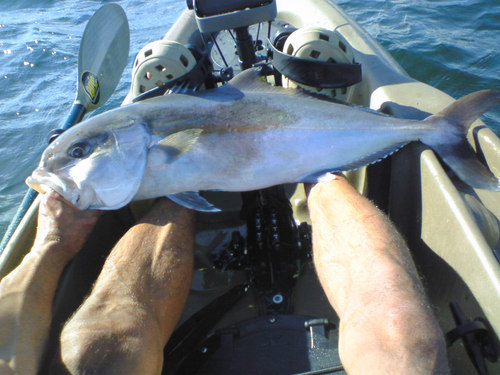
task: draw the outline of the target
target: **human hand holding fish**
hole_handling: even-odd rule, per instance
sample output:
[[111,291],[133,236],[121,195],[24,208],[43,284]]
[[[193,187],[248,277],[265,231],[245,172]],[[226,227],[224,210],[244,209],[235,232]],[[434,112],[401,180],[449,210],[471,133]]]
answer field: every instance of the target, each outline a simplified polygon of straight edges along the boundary
[[70,260],[82,246],[85,240],[93,228],[102,211],[98,210],[91,210],[83,211],[66,201],[60,194],[49,188],[46,193],[42,196],[38,216],[38,221],[37,234],[33,248],[39,248],[50,242],[59,243],[65,249],[76,252],[66,255]]
[[248,69],[223,87],[187,94],[174,94],[155,98],[116,109],[86,120],[63,134],[45,150],[39,166],[27,180],[28,185],[41,192],[51,187],[80,209],[117,209],[135,200],[166,196],[189,208],[209,212],[218,210],[197,194],[203,190],[248,191],[284,183],[321,182],[329,173],[356,169],[380,160],[412,141],[420,141],[432,148],[464,182],[474,187],[500,191],[500,181],[477,158],[465,137],[471,124],[492,106],[500,104],[500,92],[488,90],[474,93],[455,102],[437,114],[420,121],[393,118],[371,110],[332,102],[301,91],[274,87],[262,82],[256,69]]
[[48,338],[51,324],[54,296],[61,274],[68,263],[79,252],[102,212],[94,210],[82,211],[66,201],[55,191],[49,189],[41,198],[38,214],[38,228],[35,242],[31,250],[23,259],[20,265],[1,280],[0,285],[0,326],[4,328],[0,332],[0,374],[33,374],[37,373]]

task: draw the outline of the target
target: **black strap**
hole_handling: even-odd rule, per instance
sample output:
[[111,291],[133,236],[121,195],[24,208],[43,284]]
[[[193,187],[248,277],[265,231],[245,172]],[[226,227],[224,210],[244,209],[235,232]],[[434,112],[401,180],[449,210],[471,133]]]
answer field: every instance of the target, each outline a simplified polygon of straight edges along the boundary
[[227,312],[230,308],[236,304],[246,292],[249,287],[245,284],[235,287],[213,301],[189,318],[178,328],[173,333],[164,349],[164,361],[162,375],[175,373],[175,371],[186,357],[205,340],[210,331]]
[[457,327],[446,334],[446,339],[449,347],[458,339],[461,338],[467,353],[476,370],[478,375],[488,375],[488,370],[484,359],[486,359],[491,362],[496,362],[498,358],[498,354],[496,349],[489,338],[490,334],[488,328],[484,323],[482,318],[477,318],[472,321],[463,313],[458,303],[451,301],[450,308],[452,315]]
[[488,332],[484,324],[480,321],[469,321],[458,326],[447,333],[446,336],[447,346],[450,347],[457,340],[469,334],[473,334],[480,333],[487,334]]
[[268,39],[268,48],[273,61],[273,65],[281,74],[298,83],[318,88],[329,89],[349,87],[362,81],[362,77],[361,64],[357,63],[350,64],[336,63],[331,63],[294,57],[283,53],[276,49]]

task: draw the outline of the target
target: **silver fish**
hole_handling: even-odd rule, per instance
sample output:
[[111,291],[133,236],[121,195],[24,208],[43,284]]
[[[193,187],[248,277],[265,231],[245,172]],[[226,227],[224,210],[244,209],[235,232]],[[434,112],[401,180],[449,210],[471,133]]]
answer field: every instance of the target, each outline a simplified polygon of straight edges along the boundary
[[119,108],[86,120],[62,134],[44,151],[39,166],[27,180],[27,184],[42,193],[51,187],[80,209],[117,209],[134,200],[166,196],[188,207],[203,211],[218,210],[196,193],[203,190],[248,191],[284,183],[321,181],[333,171],[352,170],[377,161],[410,142],[419,140],[436,151],[460,178],[470,186],[492,190],[500,190],[500,182],[476,157],[465,137],[471,123],[491,107],[500,103],[500,91],[481,91],[464,97],[437,114],[422,121],[400,119],[321,99],[298,90],[289,90],[266,85],[254,70],[247,70],[221,88],[188,94],[175,94],[151,99]]

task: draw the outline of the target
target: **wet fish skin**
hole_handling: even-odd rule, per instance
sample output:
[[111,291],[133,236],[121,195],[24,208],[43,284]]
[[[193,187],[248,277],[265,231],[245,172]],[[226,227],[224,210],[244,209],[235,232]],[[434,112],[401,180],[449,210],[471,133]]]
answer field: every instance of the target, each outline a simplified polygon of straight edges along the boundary
[[246,191],[289,182],[317,182],[328,172],[354,169],[377,161],[409,142],[419,140],[433,148],[464,182],[471,186],[500,191],[500,181],[478,161],[465,138],[471,123],[492,106],[500,103],[500,93],[486,90],[464,97],[441,112],[422,121],[403,120],[320,99],[299,91],[272,87],[262,82],[254,71],[248,70],[232,80],[230,84],[218,89],[202,91],[190,95],[176,94],[151,99],[101,114],[83,122],[61,135],[44,152],[39,166],[27,180],[28,185],[42,192],[50,186],[79,208],[117,209],[134,200],[168,196],[191,208],[208,211],[215,209],[193,192],[203,190]]

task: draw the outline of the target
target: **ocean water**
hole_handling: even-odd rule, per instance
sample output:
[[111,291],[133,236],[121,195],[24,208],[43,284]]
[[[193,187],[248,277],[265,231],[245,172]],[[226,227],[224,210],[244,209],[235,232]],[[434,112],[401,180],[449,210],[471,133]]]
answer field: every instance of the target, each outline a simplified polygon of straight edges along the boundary
[[[38,163],[41,153],[46,146],[46,135],[50,130],[61,126],[75,97],[78,53],[80,40],[87,22],[91,15],[108,1],[88,0],[0,0],[0,236],[2,236],[27,188],[24,181]],[[488,88],[500,90],[500,2],[487,0],[336,0],[339,4],[377,40],[381,43],[412,77],[436,87],[456,98],[478,90]],[[162,38],[185,7],[185,0],[117,0],[128,15],[131,32],[131,44],[128,65],[115,93],[107,103],[93,114],[118,106],[128,91],[131,79],[130,68],[137,52],[147,43]],[[495,108],[482,118],[499,135],[500,133],[500,108]]]

